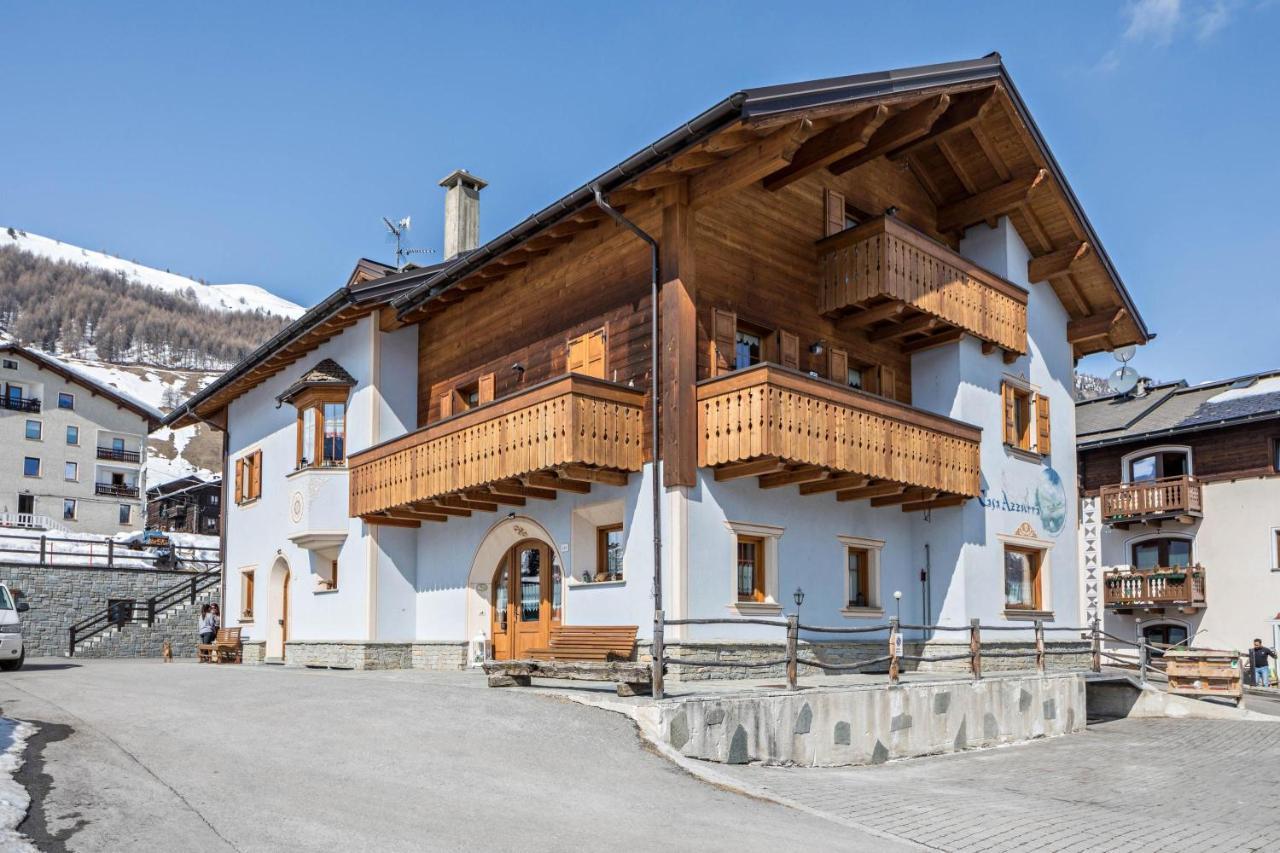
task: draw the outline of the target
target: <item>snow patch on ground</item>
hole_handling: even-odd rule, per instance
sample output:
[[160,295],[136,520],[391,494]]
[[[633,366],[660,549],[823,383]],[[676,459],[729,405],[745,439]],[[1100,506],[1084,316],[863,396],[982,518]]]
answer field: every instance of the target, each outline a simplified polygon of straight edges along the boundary
[[22,765],[24,752],[28,738],[36,731],[30,723],[0,717],[0,792],[0,851],[37,851],[35,847],[17,831],[17,827],[25,817],[30,806],[30,795],[14,777]]
[[208,285],[189,277],[160,270],[110,255],[19,230],[0,228],[0,248],[11,246],[56,261],[61,261],[122,275],[131,282],[181,296],[193,296],[197,303],[216,310],[262,311],[294,319],[306,312],[303,307],[252,284],[230,284]]

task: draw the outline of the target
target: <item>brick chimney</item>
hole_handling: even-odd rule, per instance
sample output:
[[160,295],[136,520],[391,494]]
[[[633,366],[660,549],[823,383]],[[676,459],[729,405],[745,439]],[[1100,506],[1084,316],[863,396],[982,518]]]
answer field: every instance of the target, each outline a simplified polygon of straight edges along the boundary
[[479,193],[488,183],[459,168],[440,181],[439,185],[446,188],[443,254],[443,260],[449,260],[464,252],[477,248],[479,241]]

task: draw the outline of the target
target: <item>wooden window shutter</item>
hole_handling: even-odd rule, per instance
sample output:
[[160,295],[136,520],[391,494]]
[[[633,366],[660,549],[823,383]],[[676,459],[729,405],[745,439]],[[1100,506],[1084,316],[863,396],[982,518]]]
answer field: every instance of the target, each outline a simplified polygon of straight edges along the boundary
[[251,497],[255,499],[261,497],[262,467],[262,451],[258,450],[252,455],[251,472],[252,479],[251,484]]
[[484,404],[493,401],[495,396],[495,373],[488,373],[479,377],[478,382],[478,404]]
[[606,337],[604,329],[600,329],[585,336],[586,340],[585,366],[583,373],[598,378],[606,378]]
[[243,495],[244,458],[238,458],[235,464],[235,487],[234,498],[236,503],[243,503],[244,500]]
[[737,317],[735,312],[713,309],[713,332],[711,358],[711,372],[713,376],[733,371],[736,367],[736,347]]
[[453,405],[454,391],[450,389],[440,397],[440,419],[451,417],[453,413]]
[[1050,405],[1049,398],[1042,394],[1036,394],[1036,401],[1037,451],[1042,455],[1049,455],[1051,448],[1050,425]]
[[879,365],[877,370],[878,376],[878,393],[882,396],[891,399],[896,399],[896,370],[892,366],[886,365]]
[[825,214],[825,237],[841,232],[845,227],[845,199],[844,194],[828,189],[825,192],[824,206]]
[[840,349],[830,348],[828,352],[828,367],[827,372],[828,378],[842,385],[846,385],[848,381],[848,369],[849,365],[847,351]]
[[1013,387],[1007,382],[1002,382],[1001,390],[1003,414],[1003,443],[1015,446],[1018,442],[1016,426],[1016,397]]
[[781,329],[778,334],[780,351],[779,362],[783,367],[800,370],[799,358],[799,339],[796,334]]

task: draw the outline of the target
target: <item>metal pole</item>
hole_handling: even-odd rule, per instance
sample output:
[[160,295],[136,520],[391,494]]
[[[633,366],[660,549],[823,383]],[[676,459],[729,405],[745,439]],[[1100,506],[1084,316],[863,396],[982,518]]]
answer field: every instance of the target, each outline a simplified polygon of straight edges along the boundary
[[794,614],[787,617],[786,666],[787,685],[790,690],[798,690],[798,653],[799,619],[798,614]]
[[655,611],[652,646],[651,650],[652,660],[652,697],[656,699],[664,698],[664,663],[665,659],[664,636],[664,612],[660,609]]

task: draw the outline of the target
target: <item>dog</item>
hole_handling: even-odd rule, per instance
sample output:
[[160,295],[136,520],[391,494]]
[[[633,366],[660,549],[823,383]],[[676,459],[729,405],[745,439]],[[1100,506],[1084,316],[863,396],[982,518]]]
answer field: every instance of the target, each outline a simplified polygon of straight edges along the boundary
[[172,662],[173,657],[171,641],[165,640],[162,647],[162,656],[165,663]]

